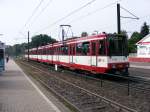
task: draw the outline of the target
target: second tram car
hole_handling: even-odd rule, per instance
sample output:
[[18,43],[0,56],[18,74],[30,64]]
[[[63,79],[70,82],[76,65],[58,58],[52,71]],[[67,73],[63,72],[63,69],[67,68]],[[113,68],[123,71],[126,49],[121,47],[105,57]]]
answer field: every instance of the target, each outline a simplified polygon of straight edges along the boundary
[[[64,42],[59,42],[52,44],[47,45],[36,48],[33,48],[29,50],[29,59],[34,60],[39,62],[43,62],[51,64],[56,64],[59,66],[63,66],[68,67],[72,69],[79,70],[84,70],[89,71],[93,73],[111,73],[120,72],[124,74],[128,75],[128,70],[129,64],[128,60],[127,43],[126,37],[122,35],[112,34],[99,34],[97,35],[83,37],[72,39],[65,40]],[[27,51],[25,57],[27,58],[28,56]]]

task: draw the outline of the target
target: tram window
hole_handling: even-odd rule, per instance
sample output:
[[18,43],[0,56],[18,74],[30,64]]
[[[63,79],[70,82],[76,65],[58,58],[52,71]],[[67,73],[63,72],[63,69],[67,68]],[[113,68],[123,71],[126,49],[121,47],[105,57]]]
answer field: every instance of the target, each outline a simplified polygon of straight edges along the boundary
[[60,53],[60,48],[58,46],[57,51],[58,56]]
[[46,53],[46,49],[43,49],[43,55],[47,54]]
[[40,50],[38,50],[38,55],[40,55]]
[[54,54],[53,48],[50,48],[49,50],[49,54],[52,55]]
[[37,55],[39,55],[39,50],[37,50]]
[[99,55],[106,55],[105,42],[105,40],[100,40],[99,43]]
[[83,50],[82,54],[85,55],[89,55],[89,42],[84,42],[82,45],[82,52]]
[[94,42],[92,42],[92,51],[91,51],[93,56],[96,55],[96,43]]
[[50,54],[50,49],[48,47],[47,51],[47,55]]
[[50,54],[51,56],[52,52],[52,48],[49,48],[48,50],[48,54]]
[[35,52],[35,55],[37,55],[37,49]]
[[0,51],[0,58],[4,58],[4,52],[1,48]]
[[55,56],[56,52],[56,48],[53,48],[54,54]]
[[57,50],[57,54],[60,54],[60,47],[58,47]]
[[56,48],[56,54],[58,54],[58,48]]
[[38,54],[41,55],[41,50],[40,51],[39,49]]
[[41,48],[40,53],[41,56],[43,52]]
[[68,55],[68,46],[63,46],[61,47],[62,55]]
[[45,50],[41,49],[41,55],[43,55],[44,51]]
[[55,52],[54,49],[55,48],[50,49],[53,51],[51,52],[53,56]]
[[46,55],[50,54],[49,53],[49,49],[47,47],[46,51]]
[[82,43],[77,43],[76,47],[76,51],[77,55],[81,55],[82,53]]

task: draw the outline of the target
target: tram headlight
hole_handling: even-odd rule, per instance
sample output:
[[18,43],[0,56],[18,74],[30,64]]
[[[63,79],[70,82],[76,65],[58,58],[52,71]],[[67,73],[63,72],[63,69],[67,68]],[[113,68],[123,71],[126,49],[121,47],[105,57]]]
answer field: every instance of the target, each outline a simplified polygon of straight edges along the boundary
[[127,69],[129,66],[129,64],[126,64]]

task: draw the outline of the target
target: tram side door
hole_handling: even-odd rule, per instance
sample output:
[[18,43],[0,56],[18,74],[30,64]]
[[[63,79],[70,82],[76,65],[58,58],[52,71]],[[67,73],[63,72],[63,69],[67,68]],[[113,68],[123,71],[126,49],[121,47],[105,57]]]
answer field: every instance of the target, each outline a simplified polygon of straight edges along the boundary
[[97,49],[96,51],[97,47],[97,42],[95,41],[91,41],[91,66],[97,66]]
[[70,54],[69,61],[70,63],[74,63],[73,60],[73,58],[75,54],[75,44],[71,44],[70,47]]

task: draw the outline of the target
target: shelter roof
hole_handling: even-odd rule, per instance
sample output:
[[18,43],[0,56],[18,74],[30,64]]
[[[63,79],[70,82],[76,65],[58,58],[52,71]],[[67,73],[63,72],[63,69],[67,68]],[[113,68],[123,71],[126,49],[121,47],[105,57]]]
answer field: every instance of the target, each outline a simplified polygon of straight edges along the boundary
[[150,45],[150,34],[147,35],[139,41],[135,44],[137,45]]

